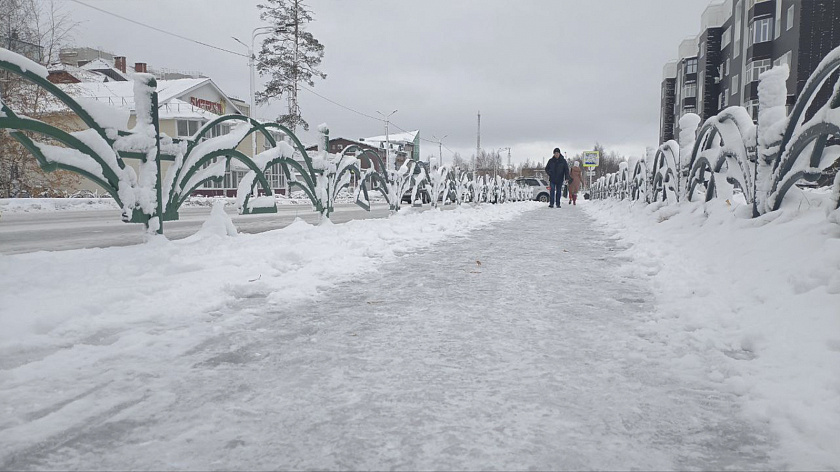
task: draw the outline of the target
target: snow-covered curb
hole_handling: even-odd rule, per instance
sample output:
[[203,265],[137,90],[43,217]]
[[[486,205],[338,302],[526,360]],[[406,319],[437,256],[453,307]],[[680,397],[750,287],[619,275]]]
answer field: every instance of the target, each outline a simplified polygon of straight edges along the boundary
[[657,310],[639,331],[653,343],[663,343],[682,355],[670,360],[679,370],[701,372],[722,391],[741,397],[746,415],[760,423],[769,423],[780,441],[777,460],[788,461],[793,469],[836,469],[840,464],[840,282],[840,219],[826,218],[826,208],[795,205],[756,219],[740,219],[726,202],[643,205],[609,200],[590,203],[582,207],[626,246],[625,254],[633,260],[622,268],[628,277],[648,279],[657,298]]
[[[65,211],[107,210],[120,210],[113,198],[101,197],[99,198],[0,198],[0,215],[4,213],[31,213]],[[217,201],[224,201],[230,206],[236,205],[236,197],[212,197],[192,196],[184,203],[183,207],[210,207]],[[312,205],[310,200],[301,192],[293,192],[289,198],[276,194],[275,199],[277,205]],[[355,204],[355,198],[347,192],[342,192],[336,200],[336,204]],[[384,198],[377,193],[371,192],[371,203],[378,204],[387,204]]]

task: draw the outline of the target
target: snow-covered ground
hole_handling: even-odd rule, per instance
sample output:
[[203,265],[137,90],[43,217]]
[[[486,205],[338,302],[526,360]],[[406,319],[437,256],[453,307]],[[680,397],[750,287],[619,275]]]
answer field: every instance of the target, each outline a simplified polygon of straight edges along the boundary
[[741,219],[724,203],[648,207],[620,202],[587,203],[555,210],[533,203],[467,206],[450,211],[403,211],[391,218],[314,226],[300,221],[282,230],[228,237],[229,221],[219,210],[198,235],[176,242],[157,238],[138,246],[0,256],[0,469],[532,469],[839,469],[840,460],[840,217],[827,218],[824,207],[791,208],[754,220]]
[[[103,197],[98,198],[0,198],[0,222],[4,213],[26,213],[68,211],[104,210],[120,210],[113,198]],[[211,206],[218,201],[223,201],[232,206],[236,203],[236,197],[208,197],[194,196],[187,199],[183,206],[187,208],[192,207]],[[301,191],[294,191],[288,198],[277,194],[275,198],[277,205],[296,205],[311,206],[311,202]],[[343,204],[356,203],[350,192],[342,191],[338,196],[335,203]],[[370,192],[370,203],[385,203],[384,199],[379,192]]]
[[791,200],[783,210],[754,219],[735,218],[734,213],[745,213],[724,201],[670,205],[646,205],[627,202],[596,202],[585,207],[588,213],[605,226],[628,248],[622,253],[632,261],[618,269],[624,276],[647,281],[656,298],[656,308],[638,328],[639,335],[650,339],[651,346],[660,346],[674,368],[710,381],[715,391],[736,396],[746,418],[758,424],[769,424],[779,444],[772,457],[794,469],[840,469],[840,210],[831,212],[828,192],[813,192]]

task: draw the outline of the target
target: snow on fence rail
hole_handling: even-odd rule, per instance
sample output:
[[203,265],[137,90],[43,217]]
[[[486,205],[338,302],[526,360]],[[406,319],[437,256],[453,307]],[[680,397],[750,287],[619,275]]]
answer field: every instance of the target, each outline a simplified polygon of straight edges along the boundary
[[[816,182],[827,169],[836,166],[840,153],[840,82],[835,83],[830,99],[816,110],[812,105],[817,95],[832,75],[840,69],[840,46],[826,56],[809,79],[789,115],[785,111],[789,67],[783,64],[761,74],[758,90],[759,96],[758,122],[754,123],[747,109],[737,106],[727,108],[700,125],[701,119],[697,114],[686,114],[679,120],[679,141],[671,140],[660,145],[650,163],[648,156],[622,164],[618,172],[603,176],[594,183],[590,191],[594,199],[614,198],[644,201],[648,203],[718,198],[731,199],[735,193],[741,193],[752,210],[753,217],[779,209],[794,184],[801,181]],[[840,171],[833,180],[833,206],[840,209]]]
[[[380,191],[392,210],[399,210],[403,196],[410,192],[412,203],[425,194],[431,205],[468,202],[500,203],[530,199],[530,190],[501,178],[473,177],[454,168],[428,169],[425,163],[407,160],[399,170],[383,172],[385,168],[378,154],[351,145],[338,154],[328,153],[329,131],[325,124],[320,126],[321,138],[318,151],[311,156],[296,136],[287,128],[276,123],[263,123],[241,115],[224,115],[206,124],[190,139],[172,138],[160,132],[156,80],[149,74],[133,74],[137,125],[126,132],[108,119],[111,115],[90,103],[76,100],[48,81],[44,68],[13,52],[0,48],[0,68],[15,74],[44,89],[75,113],[89,129],[68,133],[49,124],[18,114],[0,100],[0,129],[5,129],[35,157],[43,171],[62,169],[80,174],[101,186],[123,210],[123,221],[144,223],[150,231],[163,232],[163,221],[178,220],[178,210],[194,190],[207,183],[222,181],[234,160],[248,171],[238,186],[236,204],[241,214],[277,212],[276,203],[265,171],[278,164],[292,189],[301,190],[310,200],[315,210],[329,218],[339,192],[349,187],[354,177],[358,183],[355,189],[356,204],[370,211],[369,190]],[[253,133],[262,134],[271,148],[251,158],[235,148]],[[232,125],[230,134],[206,138],[213,128],[223,123]],[[140,159],[139,172],[124,163],[125,159]],[[30,136],[39,136],[58,142],[62,146],[36,141]],[[172,162],[164,176],[161,172],[161,161]],[[271,132],[285,136],[284,141],[277,142]]]

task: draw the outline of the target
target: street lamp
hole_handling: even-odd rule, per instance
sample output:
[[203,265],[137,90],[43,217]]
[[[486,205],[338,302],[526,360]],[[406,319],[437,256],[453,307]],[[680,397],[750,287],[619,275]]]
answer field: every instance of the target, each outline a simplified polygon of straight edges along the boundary
[[399,110],[395,110],[390,113],[386,115],[381,112],[377,111],[377,113],[384,117],[385,122],[386,140],[386,156],[385,165],[386,169],[390,172],[389,163],[390,147],[389,132],[389,118]]
[[[249,110],[249,118],[253,120],[256,116],[255,109],[255,61],[254,46],[256,37],[274,32],[282,33],[286,31],[284,28],[295,26],[295,23],[289,23],[280,28],[269,26],[257,27],[252,30],[250,46],[249,46],[237,38],[232,36],[233,39],[247,48],[249,61],[249,93],[250,97]],[[256,133],[251,133],[252,158],[256,156]]]
[[[510,161],[510,152],[511,148],[510,147],[507,147],[503,148],[499,148],[498,153],[500,156],[501,151],[506,150],[508,151],[508,164]],[[496,170],[496,160],[494,157],[494,179],[495,179],[497,171]]]
[[439,156],[438,167],[442,167],[443,163],[442,158],[442,140],[449,136],[448,135],[444,135],[443,137],[438,139],[433,135],[432,137],[438,142],[439,146]]

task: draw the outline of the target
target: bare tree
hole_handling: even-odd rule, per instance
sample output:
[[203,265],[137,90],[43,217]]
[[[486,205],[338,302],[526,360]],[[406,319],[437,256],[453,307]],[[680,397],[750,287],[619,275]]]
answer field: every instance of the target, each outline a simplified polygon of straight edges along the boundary
[[[57,59],[59,49],[69,38],[75,24],[67,13],[63,11],[54,0],[0,0],[0,10],[9,14],[0,17],[0,41],[3,47],[27,57],[46,66]],[[25,196],[56,196],[58,188],[65,188],[78,183],[80,177],[68,171],[42,172],[34,157],[4,130],[0,132],[0,196],[8,197]],[[41,117],[48,107],[55,107],[57,101],[43,89],[17,76],[5,71],[0,71],[0,98],[2,102],[20,114],[33,117]]]

